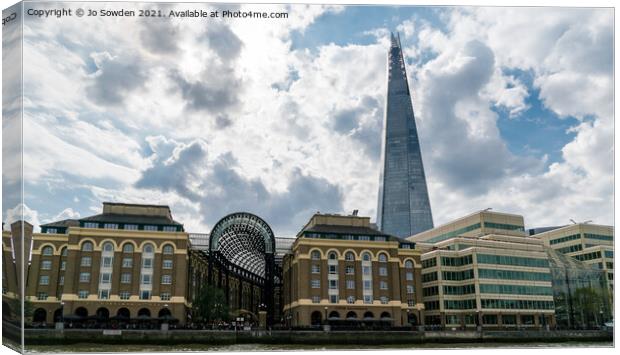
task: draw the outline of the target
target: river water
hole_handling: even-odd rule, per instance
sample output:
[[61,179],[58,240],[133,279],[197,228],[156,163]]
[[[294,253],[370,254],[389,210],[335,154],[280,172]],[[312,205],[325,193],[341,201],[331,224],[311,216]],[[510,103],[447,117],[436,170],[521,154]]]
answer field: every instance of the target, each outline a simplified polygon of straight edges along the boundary
[[230,352],[273,351],[289,351],[302,350],[311,351],[334,350],[352,350],[356,349],[367,350],[385,350],[430,349],[463,349],[486,348],[549,348],[568,347],[572,348],[579,347],[612,347],[614,342],[561,342],[559,343],[464,343],[442,344],[433,343],[419,344],[411,344],[376,346],[342,345],[300,345],[296,344],[282,345],[254,344],[216,345],[197,344],[177,345],[113,345],[77,344],[62,346],[57,345],[27,346],[27,352],[40,353],[62,353],[73,352],[84,353],[93,352],[97,353],[106,352],[211,352],[219,351]]

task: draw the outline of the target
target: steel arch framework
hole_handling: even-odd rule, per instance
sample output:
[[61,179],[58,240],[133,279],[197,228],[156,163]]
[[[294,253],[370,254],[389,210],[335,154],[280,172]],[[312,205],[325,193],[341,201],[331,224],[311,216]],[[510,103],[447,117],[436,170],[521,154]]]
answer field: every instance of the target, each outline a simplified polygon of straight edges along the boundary
[[[275,237],[269,225],[261,218],[253,214],[245,212],[236,212],[223,217],[213,228],[210,234],[209,240],[210,270],[214,262],[229,272],[242,276],[247,280],[253,280],[255,284],[261,286],[261,298],[266,307],[268,323],[273,324],[274,304],[274,297],[273,290],[274,286],[275,252]],[[213,282],[210,274],[209,281]]]

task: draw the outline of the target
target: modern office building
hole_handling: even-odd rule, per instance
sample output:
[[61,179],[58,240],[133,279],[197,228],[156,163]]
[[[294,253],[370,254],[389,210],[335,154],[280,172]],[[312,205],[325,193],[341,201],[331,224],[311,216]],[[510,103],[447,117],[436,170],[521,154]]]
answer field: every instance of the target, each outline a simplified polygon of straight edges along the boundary
[[289,254],[285,255],[283,262],[284,287],[283,292],[283,308],[285,325],[295,327],[304,327],[328,324],[334,326],[363,327],[415,326],[421,324],[424,314],[422,301],[420,252],[415,249],[415,244],[371,228],[369,217],[332,215],[316,213],[298,234]]
[[[15,222],[15,226],[23,225],[28,226],[25,238],[33,242],[25,272],[25,299],[32,314],[26,316],[36,324],[51,324],[62,320],[77,324],[117,322],[120,326],[131,321],[139,322],[141,326],[154,327],[163,321],[185,323],[188,304],[186,300],[188,234],[184,232],[183,225],[173,220],[170,209],[166,206],[142,205],[115,203],[104,203],[102,213],[94,216],[72,220],[65,220],[42,225],[40,233],[32,233],[32,227],[26,222]],[[19,296],[17,264],[15,259],[17,240],[21,238],[21,233],[14,228],[12,232],[3,231],[3,306],[12,315],[20,314],[19,309],[11,306]]]
[[401,237],[407,237],[433,228],[433,222],[424,169],[419,139],[417,131],[411,97],[400,40],[392,35],[388,59],[388,73],[387,98],[383,130],[382,157],[377,216],[377,224],[384,233]]
[[547,256],[540,241],[509,235],[489,234],[477,237],[456,237],[421,247],[428,250],[422,255],[423,275],[423,296],[426,312],[425,324],[463,329],[481,327],[492,328],[540,327],[554,325],[554,307],[551,276]]
[[613,306],[607,284],[607,275],[605,271],[584,263],[550,248],[545,247],[549,257],[552,279],[556,322],[558,329],[595,328],[613,319]]
[[[589,327],[600,325],[603,320],[612,318],[609,295],[606,291],[605,276],[601,270],[592,267],[591,256],[569,258],[548,246],[580,239],[574,236],[582,233],[584,238],[606,241],[611,232],[610,228],[603,226],[581,226],[551,230],[546,228],[542,234],[551,233],[553,242],[545,241],[541,238],[527,237],[522,216],[485,210],[477,212],[430,230],[410,237],[423,252],[421,259],[423,268],[422,283],[426,315],[425,324],[445,327],[462,328],[481,326],[487,328],[559,327],[564,328]],[[569,247],[563,250],[570,254],[579,247]]]
[[613,227],[588,223],[580,223],[561,227],[533,235],[532,237],[542,240],[547,246],[561,253],[593,266],[604,271],[607,285],[613,301],[614,270]]

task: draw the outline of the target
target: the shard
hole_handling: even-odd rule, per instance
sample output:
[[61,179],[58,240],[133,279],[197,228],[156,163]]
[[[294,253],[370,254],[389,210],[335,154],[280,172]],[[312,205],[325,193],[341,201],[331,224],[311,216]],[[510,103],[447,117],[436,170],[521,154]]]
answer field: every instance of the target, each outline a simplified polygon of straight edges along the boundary
[[391,34],[391,44],[388,56],[388,78],[386,107],[383,127],[382,156],[377,218],[377,224],[382,232],[401,237],[407,237],[429,229],[433,228],[433,222],[421,152],[418,134],[413,110],[412,99],[408,84],[404,60],[400,40]]

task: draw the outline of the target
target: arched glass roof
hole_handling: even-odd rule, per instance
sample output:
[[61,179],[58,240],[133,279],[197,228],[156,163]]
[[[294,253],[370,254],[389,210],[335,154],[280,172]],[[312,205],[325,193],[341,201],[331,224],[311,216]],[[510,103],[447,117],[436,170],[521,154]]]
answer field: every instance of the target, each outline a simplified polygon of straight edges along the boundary
[[266,222],[259,217],[250,213],[242,212],[231,214],[221,219],[214,227],[210,235],[210,252],[219,251],[227,260],[236,265],[261,277],[265,277],[265,254],[273,254],[275,247],[275,238],[271,229]]

